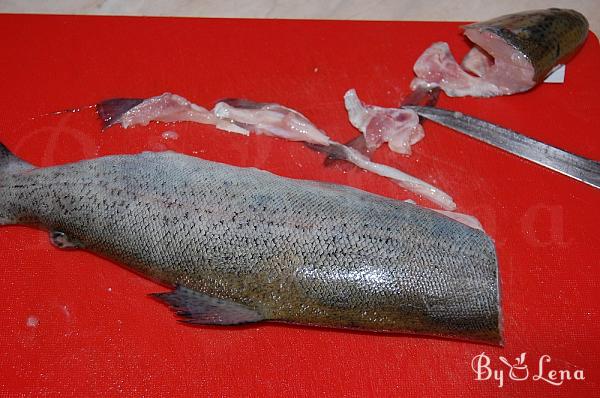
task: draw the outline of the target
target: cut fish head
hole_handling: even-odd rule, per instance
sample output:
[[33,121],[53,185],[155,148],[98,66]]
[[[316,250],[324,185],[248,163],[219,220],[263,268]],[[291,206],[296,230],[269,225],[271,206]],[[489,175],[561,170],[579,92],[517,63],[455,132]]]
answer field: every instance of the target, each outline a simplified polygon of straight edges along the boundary
[[545,78],[557,64],[564,63],[573,56],[585,41],[588,31],[588,23],[584,16],[574,10],[549,9],[530,11],[508,15],[464,27],[466,37],[476,45],[467,55],[460,66],[451,53],[447,44],[443,42],[434,43],[419,58],[414,66],[416,77],[411,84],[411,89],[439,87],[449,96],[464,96],[487,97],[513,94],[529,90]]
[[[589,26],[587,19],[580,13],[575,10],[553,8],[545,10],[535,10],[503,16],[494,19],[465,26],[465,34],[471,41],[485,49],[497,61],[502,60],[504,64],[512,64],[518,68],[531,69],[532,79],[535,83],[542,81],[554,67],[557,63],[563,63],[579,49],[587,37]],[[518,79],[526,75],[517,75]]]

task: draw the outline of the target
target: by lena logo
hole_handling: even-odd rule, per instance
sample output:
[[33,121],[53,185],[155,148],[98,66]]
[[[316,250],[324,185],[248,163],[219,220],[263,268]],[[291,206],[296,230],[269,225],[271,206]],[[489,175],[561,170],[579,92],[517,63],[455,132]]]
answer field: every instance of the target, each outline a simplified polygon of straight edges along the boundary
[[531,380],[537,382],[544,382],[554,386],[560,386],[566,381],[572,380],[577,381],[581,381],[585,380],[584,370],[580,369],[571,370],[567,369],[557,369],[551,365],[552,360],[550,356],[545,354],[540,356],[536,362],[537,367],[530,368],[526,362],[526,352],[521,353],[513,362],[502,356],[498,357],[499,363],[493,364],[489,356],[483,352],[472,358],[471,367],[475,374],[475,380],[480,381],[493,380],[497,382],[499,387],[503,387],[507,380],[518,382],[527,380]]

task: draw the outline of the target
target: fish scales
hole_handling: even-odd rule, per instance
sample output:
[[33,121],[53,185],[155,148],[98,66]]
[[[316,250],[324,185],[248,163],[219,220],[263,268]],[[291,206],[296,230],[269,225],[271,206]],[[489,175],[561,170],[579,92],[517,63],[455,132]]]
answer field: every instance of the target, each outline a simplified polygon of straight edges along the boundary
[[48,168],[33,168],[0,147],[0,223],[39,226],[66,237],[67,242],[123,264],[153,280],[177,289],[171,294],[157,295],[193,323],[233,324],[261,320],[269,320],[330,327],[440,335],[498,343],[500,339],[500,313],[497,263],[493,241],[484,233],[424,208],[339,185],[285,178],[252,168],[241,168],[169,152],[111,156]]
[[580,13],[574,10],[551,8],[550,9],[529,11],[503,16],[483,22],[467,25],[464,29],[481,29],[495,33],[523,54],[531,63],[535,70],[534,80],[542,81],[557,63],[564,62],[565,58],[573,54],[584,42],[587,36],[589,25],[587,19]]

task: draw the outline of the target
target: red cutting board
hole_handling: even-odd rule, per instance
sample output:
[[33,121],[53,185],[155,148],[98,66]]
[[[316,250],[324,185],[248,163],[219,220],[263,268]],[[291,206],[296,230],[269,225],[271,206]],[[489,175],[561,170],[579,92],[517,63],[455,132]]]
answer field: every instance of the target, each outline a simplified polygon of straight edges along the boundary
[[[241,327],[190,327],[177,323],[169,309],[146,296],[165,289],[112,263],[85,252],[57,250],[49,244],[46,232],[15,226],[0,228],[0,257],[2,290],[0,297],[0,395],[153,396],[169,395],[272,396],[398,396],[402,397],[475,396],[599,396],[600,338],[599,211],[600,191],[433,124],[425,124],[426,138],[414,147],[414,155],[407,159],[380,148],[375,159],[412,172],[453,195],[460,211],[476,215],[496,242],[500,270],[505,348],[449,340],[270,324]],[[244,137],[189,123],[153,125],[126,130],[116,127],[103,133],[89,105],[113,97],[148,97],[170,90],[208,108],[221,97],[240,97],[277,102],[298,110],[340,142],[358,134],[348,122],[341,96],[352,86],[367,103],[395,107],[407,93],[414,61],[427,46],[438,40],[448,41],[458,57],[468,49],[456,23],[302,21],[0,15],[0,99],[0,140],[28,162],[45,166],[110,154],[169,149],[233,164],[255,166],[287,176],[347,184],[398,199],[411,198],[430,206],[386,179],[353,168],[323,165],[323,156],[300,145],[268,137]],[[600,51],[597,38],[591,34],[581,52],[568,64],[565,84],[544,84],[529,93],[493,99],[441,98],[438,105],[481,117],[582,155],[600,160],[600,140],[598,136]],[[490,359],[489,368],[504,380],[478,380],[472,366],[485,363],[482,352]],[[540,359],[544,378],[551,379],[551,369],[572,377],[556,387],[538,376]],[[500,355],[513,364],[525,352],[524,367],[513,369],[512,378]],[[164,140],[161,132],[177,131],[179,140]],[[82,107],[80,112],[49,113]]]

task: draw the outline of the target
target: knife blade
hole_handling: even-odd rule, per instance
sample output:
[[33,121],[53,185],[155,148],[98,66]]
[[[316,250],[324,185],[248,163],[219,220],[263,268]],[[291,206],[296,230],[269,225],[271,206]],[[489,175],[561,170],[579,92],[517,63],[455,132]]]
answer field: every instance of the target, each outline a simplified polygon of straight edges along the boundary
[[418,106],[404,106],[403,108],[412,109],[420,116],[498,148],[572,178],[596,188],[600,190],[600,162],[580,156],[571,153],[544,143],[521,134],[517,132],[459,112],[439,108]]

